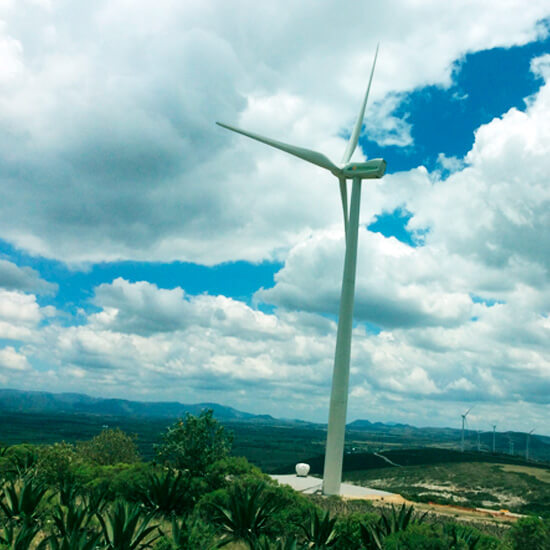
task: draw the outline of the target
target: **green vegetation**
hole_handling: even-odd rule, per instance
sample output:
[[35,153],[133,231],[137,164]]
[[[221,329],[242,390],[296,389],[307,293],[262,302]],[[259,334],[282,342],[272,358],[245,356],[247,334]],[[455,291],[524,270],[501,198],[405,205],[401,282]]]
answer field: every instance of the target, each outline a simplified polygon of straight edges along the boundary
[[[402,549],[503,550],[550,548],[550,523],[533,515],[496,531],[493,525],[456,523],[440,516],[419,514],[411,507],[377,508],[365,501],[344,501],[336,497],[304,496],[287,487],[278,485],[245,458],[231,456],[232,435],[213,418],[211,411],[205,411],[198,416],[190,415],[165,428],[155,448],[155,460],[144,461],[139,455],[140,441],[114,425],[91,435],[88,440],[36,445],[22,444],[0,447],[0,550],[84,550],[183,549],[204,550],[216,548],[263,550],[297,550],[331,548],[342,550],[372,549],[379,550]],[[440,486],[451,492],[459,486],[468,499],[494,497],[502,488],[502,476],[517,476],[515,491],[536,498],[534,483],[538,484],[538,499],[548,497],[540,488],[546,482],[523,465],[521,470],[504,471],[501,464],[452,461],[456,455],[449,454],[447,463],[419,466],[391,467],[347,472],[350,478],[384,488],[409,488],[410,494],[421,500]],[[363,464],[371,458],[357,454],[347,464]],[[419,462],[420,453],[412,453],[407,459]]]
[[[418,502],[431,502],[481,508],[504,509],[519,513],[535,513],[541,515],[550,515],[550,482],[545,482],[538,476],[533,475],[529,470],[504,470],[500,464],[469,462],[390,468],[362,470],[345,473],[345,479],[363,485],[399,493],[407,499]],[[541,473],[547,470],[539,469]]]

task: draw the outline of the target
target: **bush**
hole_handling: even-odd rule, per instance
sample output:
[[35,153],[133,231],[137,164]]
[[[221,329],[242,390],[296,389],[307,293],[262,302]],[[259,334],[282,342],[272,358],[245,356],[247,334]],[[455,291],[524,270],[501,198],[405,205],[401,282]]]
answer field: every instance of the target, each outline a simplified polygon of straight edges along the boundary
[[77,450],[79,455],[83,460],[95,463],[99,465],[113,465],[121,463],[130,464],[139,461],[139,455],[135,441],[135,437],[130,436],[118,428],[113,429],[105,429],[98,435],[88,441],[80,442],[77,445]]
[[64,481],[73,477],[71,471],[77,460],[77,454],[74,445],[63,442],[38,448],[37,459],[36,472],[38,479],[50,485],[55,485],[63,483]]
[[218,461],[228,458],[233,438],[231,434],[226,433],[225,428],[214,419],[212,410],[203,410],[198,417],[188,413],[185,417],[172,425],[162,437],[162,443],[154,447],[160,461],[180,470],[188,470],[193,478],[204,476],[208,468]]
[[521,550],[525,549],[534,550],[548,550],[550,547],[550,525],[539,518],[533,517],[526,517],[518,520],[508,532],[508,539],[513,550]]
[[[413,524],[408,526],[405,530],[394,533],[384,538],[384,550],[447,550],[450,548],[443,534],[432,526],[425,524]],[[468,547],[462,547],[465,549]]]
[[337,522],[335,528],[338,535],[339,544],[338,545],[339,550],[355,550],[361,547],[361,535],[360,526],[362,523],[367,524],[375,524],[379,518],[378,514],[374,513],[369,513],[353,512],[344,517],[340,517]]
[[113,500],[119,497],[131,502],[139,502],[141,495],[141,488],[146,483],[149,476],[154,470],[153,465],[146,463],[137,463],[135,464],[119,464],[112,466],[97,466],[93,467],[85,466],[76,470],[75,474],[76,478],[81,480],[85,489],[89,491],[98,492],[104,494],[105,498],[109,500]]

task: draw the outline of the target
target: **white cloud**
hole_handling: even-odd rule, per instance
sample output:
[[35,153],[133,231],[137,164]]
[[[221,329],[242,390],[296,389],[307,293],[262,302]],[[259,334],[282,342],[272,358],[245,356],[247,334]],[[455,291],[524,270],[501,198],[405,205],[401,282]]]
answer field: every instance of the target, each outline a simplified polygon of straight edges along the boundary
[[42,294],[52,294],[56,292],[58,284],[48,282],[42,279],[37,271],[28,267],[20,267],[9,261],[0,259],[0,287],[7,290],[17,290],[25,292],[36,292]]
[[[319,315],[278,311],[268,314],[254,309],[244,303],[221,296],[189,296],[180,288],[165,290],[145,282],[131,283],[120,278],[97,288],[95,302],[101,311],[89,315],[82,325],[69,327],[54,323],[35,330],[34,337],[21,350],[32,366],[35,362],[48,372],[37,377],[41,389],[79,391],[86,388],[94,394],[150,400],[217,401],[251,411],[325,421],[328,404],[335,338],[335,323]],[[350,418],[362,417],[403,420],[430,423],[427,413],[413,413],[421,400],[425,407],[440,408],[439,403],[475,402],[496,416],[517,399],[524,402],[525,410],[540,411],[540,407],[548,406],[550,364],[546,352],[547,318],[523,312],[512,304],[474,304],[477,321],[469,321],[455,327],[434,326],[386,330],[376,334],[367,333],[359,324],[354,331],[351,379]],[[453,407],[436,419],[439,424],[453,422]],[[513,333],[516,320],[521,320],[522,334]],[[19,385],[29,387],[29,377]]]
[[28,362],[26,358],[23,354],[19,353],[11,346],[8,346],[0,349],[0,369],[16,371],[24,371],[29,370],[29,366]]
[[457,60],[469,52],[485,48],[523,44],[540,36],[544,29],[536,22],[550,13],[545,3],[456,3],[392,1],[378,4],[285,2],[270,10],[255,2],[242,2],[239,9],[220,1],[175,3],[171,1],[129,3],[123,0],[85,4],[37,2],[10,4],[3,12],[4,69],[8,77],[0,91],[1,135],[0,235],[26,251],[75,263],[125,259],[194,261],[209,264],[238,259],[256,261],[278,257],[312,230],[322,229],[339,220],[338,194],[333,180],[313,168],[225,133],[213,124],[216,119],[242,123],[282,139],[320,148],[338,160],[345,146],[342,132],[349,130],[356,115],[377,40],[383,41],[372,99],[388,107],[377,125],[379,142],[410,143],[407,121],[394,118],[391,98],[426,85],[449,86]]
[[[214,126],[215,119],[233,122],[286,141],[318,149],[339,160],[363,93],[376,41],[383,41],[371,100],[367,131],[376,123],[379,143],[410,144],[412,135],[406,117],[396,118],[395,110],[405,93],[429,85],[448,87],[465,54],[492,47],[525,44],[545,32],[538,21],[550,13],[544,2],[490,2],[280,3],[275,6],[243,1],[238,10],[224,2],[135,2],[112,0],[98,3],[12,2],[1,6],[0,49],[0,237],[28,252],[75,263],[120,259],[187,260],[210,265],[221,261],[279,259],[285,262],[273,288],[259,292],[256,298],[279,306],[271,315],[224,296],[189,296],[185,291],[117,279],[96,289],[94,305],[100,310],[83,317],[80,326],[41,325],[50,310],[40,307],[34,294],[54,291],[35,271],[0,261],[0,337],[23,341],[21,349],[3,348],[4,360],[24,387],[34,378],[45,389],[91,389],[107,395],[188,401],[211,398],[246,409],[325,420],[336,326],[320,313],[336,313],[343,252],[339,197],[333,176]],[[438,424],[453,416],[437,404],[477,400],[484,415],[510,413],[513,402],[521,402],[525,418],[544,418],[550,393],[548,352],[549,260],[550,86],[544,83],[522,112],[513,109],[478,129],[473,148],[465,159],[439,158],[441,167],[452,173],[444,179],[422,167],[365,185],[362,224],[400,207],[412,215],[407,227],[424,246],[416,248],[360,229],[356,319],[380,325],[382,332],[371,335],[361,323],[355,328],[350,415],[426,422],[429,413],[418,412],[420,399]],[[548,78],[548,55],[532,60],[531,69],[543,81]],[[12,368],[16,364],[33,367],[40,377]]]

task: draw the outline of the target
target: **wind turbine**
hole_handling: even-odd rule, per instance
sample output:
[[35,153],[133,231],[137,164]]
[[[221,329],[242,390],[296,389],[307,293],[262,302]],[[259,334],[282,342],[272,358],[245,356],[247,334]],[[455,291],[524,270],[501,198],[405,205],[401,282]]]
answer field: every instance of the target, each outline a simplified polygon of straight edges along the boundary
[[[327,436],[323,484],[323,494],[336,495],[340,493],[348,395],[353,314],[361,189],[362,179],[379,179],[385,174],[386,164],[385,159],[374,159],[363,162],[349,162],[357,146],[378,54],[377,46],[368,84],[355,125],[340,164],[335,164],[321,153],[308,149],[291,145],[225,124],[217,122],[220,126],[281,150],[329,171],[338,178],[343,211],[346,244],[333,374]],[[351,200],[348,209],[348,179],[352,180]]]
[[496,424],[494,424],[493,427],[493,432],[492,449],[492,453],[495,454],[496,445]]
[[465,446],[464,437],[465,424],[466,418],[469,412],[471,411],[472,407],[471,407],[463,414],[461,414],[462,420],[462,424],[461,443],[461,452],[464,452],[465,448],[463,447]]
[[526,434],[526,443],[525,458],[527,462],[529,459],[529,442],[531,434],[535,431],[534,430],[533,428],[531,431]]

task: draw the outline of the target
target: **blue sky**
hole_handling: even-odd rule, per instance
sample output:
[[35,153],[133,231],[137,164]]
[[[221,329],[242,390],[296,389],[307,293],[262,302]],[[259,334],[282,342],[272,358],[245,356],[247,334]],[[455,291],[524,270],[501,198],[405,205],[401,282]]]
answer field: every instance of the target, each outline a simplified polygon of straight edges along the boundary
[[0,10],[2,54],[0,187],[4,212],[0,224],[0,385],[146,400],[215,401],[248,411],[326,421],[343,250],[340,200],[331,175],[213,125],[218,119],[319,151],[338,161],[361,99],[376,42],[382,45],[358,156],[384,157],[389,165],[382,181],[364,184],[361,224],[349,416],[353,418],[441,425],[456,424],[461,411],[475,402],[472,423],[506,417],[510,429],[530,429],[543,423],[550,407],[549,310],[548,128],[550,52],[550,7],[514,5],[504,12],[498,3],[467,10],[458,2],[425,10],[405,0],[374,8],[384,25],[351,40],[339,40],[347,14],[355,13],[355,25],[370,25],[367,11],[329,2],[316,7],[307,32],[295,37],[308,8],[291,4],[269,19],[249,3],[231,13],[218,1],[191,8],[162,1],[154,8],[145,2],[130,14],[123,1],[82,7],[44,2],[8,5]]

